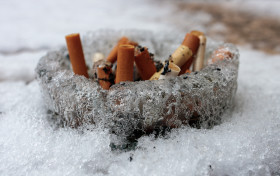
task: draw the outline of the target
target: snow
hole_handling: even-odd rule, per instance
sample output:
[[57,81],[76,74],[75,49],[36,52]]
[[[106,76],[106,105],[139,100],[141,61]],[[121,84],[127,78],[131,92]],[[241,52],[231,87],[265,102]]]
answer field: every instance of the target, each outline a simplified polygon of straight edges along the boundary
[[[138,2],[139,10],[133,9],[135,1],[114,1],[113,6],[108,6],[108,1],[85,1],[81,4],[75,1],[51,1],[39,2],[31,0],[23,1],[0,1],[0,18],[2,38],[0,42],[0,130],[0,175],[160,175],[280,175],[280,106],[279,76],[280,64],[279,55],[268,55],[258,51],[240,47],[241,57],[237,91],[234,109],[226,113],[224,122],[210,130],[190,128],[186,127],[174,130],[165,137],[157,138],[146,136],[140,138],[137,149],[129,152],[112,152],[109,146],[110,142],[108,131],[91,127],[87,127],[91,130],[52,127],[47,119],[48,114],[44,106],[44,101],[38,84],[33,75],[39,57],[45,54],[47,48],[53,48],[64,45],[64,35],[76,31],[82,32],[102,28],[135,28],[155,30],[161,29],[175,30],[176,26],[170,26],[170,20],[165,21],[159,16],[169,17],[173,12],[163,5],[159,5],[145,1]],[[15,53],[7,55],[4,51],[9,53],[20,50],[23,48],[38,49],[40,51]],[[82,9],[76,17],[71,13],[75,7]],[[120,3],[124,9],[114,8]],[[100,20],[101,16],[104,21]]]
[[29,82],[35,79],[34,70],[34,69],[37,64],[40,57],[46,53],[46,51],[37,51],[39,52],[35,52],[29,53],[31,52],[26,52],[18,54],[6,55],[0,55],[0,64],[1,62],[0,69],[0,81],[22,81]]
[[[109,28],[118,29],[127,28],[148,29],[152,30],[163,29],[169,30],[174,29],[167,20],[162,22],[162,16],[169,16],[172,12],[172,8],[168,11],[158,7],[155,3],[144,0],[140,2],[135,0],[129,1],[118,0],[114,1],[103,1],[95,0],[73,1],[64,0],[56,1],[47,1],[41,2],[34,0],[28,0],[23,3],[21,0],[13,0],[9,1],[0,1],[1,10],[0,13],[1,32],[6,34],[9,40],[4,41],[0,41],[0,51],[7,52],[16,51],[23,48],[43,49],[48,48],[54,48],[60,45],[65,45],[64,35],[75,32],[84,32],[104,28]],[[11,13],[11,10],[15,12],[17,13]]]

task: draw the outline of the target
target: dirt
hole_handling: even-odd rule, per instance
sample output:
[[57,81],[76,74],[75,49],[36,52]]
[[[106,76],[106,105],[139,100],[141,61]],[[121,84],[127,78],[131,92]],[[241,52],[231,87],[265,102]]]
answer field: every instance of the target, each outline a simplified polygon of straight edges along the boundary
[[[204,25],[207,30],[206,34],[213,38],[223,38],[224,41],[233,43],[241,45],[251,45],[254,49],[261,50],[270,54],[280,54],[280,21],[274,17],[268,16],[262,16],[238,9],[226,7],[221,5],[205,3],[205,4],[200,3],[180,2],[178,6],[179,11],[183,12],[185,11],[189,13],[194,12],[202,11],[212,16],[211,20]],[[219,24],[225,27],[227,29],[223,30],[219,28],[212,27]]]

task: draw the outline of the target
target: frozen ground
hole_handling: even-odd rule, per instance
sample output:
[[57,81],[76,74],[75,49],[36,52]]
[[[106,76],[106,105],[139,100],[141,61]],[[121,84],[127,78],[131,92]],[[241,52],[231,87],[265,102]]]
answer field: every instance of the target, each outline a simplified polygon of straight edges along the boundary
[[[280,64],[279,55],[268,55],[258,51],[240,47],[241,58],[237,92],[234,109],[226,114],[226,121],[210,130],[199,130],[186,127],[182,129],[173,130],[166,138],[141,137],[139,141],[137,150],[124,153],[110,152],[108,131],[101,129],[82,130],[64,129],[52,129],[46,118],[47,114],[37,81],[33,78],[34,69],[40,56],[44,54],[47,48],[53,48],[64,44],[64,35],[76,31],[82,32],[102,28],[135,28],[155,30],[163,29],[170,30],[176,30],[174,23],[177,19],[184,19],[184,14],[174,14],[173,8],[168,5],[145,1],[114,1],[110,6],[108,1],[85,1],[81,4],[65,1],[48,1],[40,4],[36,1],[29,0],[24,2],[18,1],[0,1],[0,19],[2,38],[0,42],[0,142],[0,175],[280,175],[280,83],[279,76]],[[205,21],[211,17],[203,13],[200,18]],[[79,9],[75,16],[71,13],[75,8]],[[114,7],[119,5],[123,6],[119,9]],[[137,2],[137,9],[133,8]],[[55,10],[51,13],[47,13],[51,10]],[[198,29],[202,27],[197,24]]]

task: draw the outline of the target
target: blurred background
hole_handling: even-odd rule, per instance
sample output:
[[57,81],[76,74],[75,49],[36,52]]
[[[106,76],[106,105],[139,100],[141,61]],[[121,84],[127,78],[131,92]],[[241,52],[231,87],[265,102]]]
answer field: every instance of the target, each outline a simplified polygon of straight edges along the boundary
[[[157,31],[164,30],[168,30],[185,33],[192,30],[201,30],[209,37],[227,42],[231,42],[239,45],[249,47],[271,54],[280,54],[280,24],[279,20],[280,14],[280,1],[276,0],[270,0],[266,1],[254,0],[243,1],[239,0],[231,1],[189,1],[177,0],[173,1],[161,0],[146,0],[138,1],[134,0],[128,1],[122,0],[106,1],[92,0],[85,0],[81,1],[75,0],[50,0],[46,1],[28,0],[24,1],[18,0],[0,1],[0,19],[2,39],[0,42],[0,57],[1,61],[0,70],[0,80],[18,80],[25,79],[29,81],[33,79],[33,72],[29,70],[34,67],[37,59],[44,53],[49,50],[65,45],[65,41],[64,36],[70,33],[78,32],[84,34],[88,31],[93,31],[99,29],[121,29],[125,28],[134,29],[143,29]],[[9,62],[10,58],[19,58],[16,62]],[[22,63],[19,69],[15,64]],[[26,76],[17,74],[22,71]]]

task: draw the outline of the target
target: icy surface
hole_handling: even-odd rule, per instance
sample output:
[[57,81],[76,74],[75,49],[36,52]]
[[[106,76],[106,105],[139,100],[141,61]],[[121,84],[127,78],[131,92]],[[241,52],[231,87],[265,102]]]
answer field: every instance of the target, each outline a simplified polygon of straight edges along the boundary
[[[204,128],[215,124],[219,124],[220,118],[223,112],[230,107],[237,88],[238,60],[239,54],[234,46],[229,44],[224,46],[232,53],[232,57],[208,66],[203,69],[203,71],[190,74],[185,74],[179,77],[164,80],[150,81],[129,82],[113,85],[109,91],[104,90],[94,81],[80,76],[74,75],[69,65],[69,60],[66,56],[67,52],[64,48],[59,51],[51,52],[41,59],[36,70],[38,79],[42,87],[48,110],[56,116],[58,122],[65,126],[77,127],[85,123],[94,123],[109,127],[111,131],[119,136],[133,138],[140,133],[150,133],[157,129],[168,127],[179,127],[190,122]],[[83,44],[86,60],[90,60],[91,56],[98,51],[107,55],[120,37],[124,35],[144,46],[148,47],[150,52],[154,53],[157,60],[165,60],[181,43],[178,36],[163,32],[155,33],[148,31],[126,30],[118,31],[102,30],[85,35]],[[210,41],[207,47],[207,55],[210,55],[214,49],[217,49],[218,43]]]

